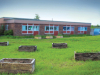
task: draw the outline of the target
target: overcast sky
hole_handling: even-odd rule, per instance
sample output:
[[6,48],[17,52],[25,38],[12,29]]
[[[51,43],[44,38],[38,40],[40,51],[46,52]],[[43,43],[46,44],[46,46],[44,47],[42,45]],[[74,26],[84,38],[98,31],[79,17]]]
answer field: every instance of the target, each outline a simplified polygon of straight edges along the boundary
[[39,14],[40,18],[40,20],[52,20],[52,17],[54,21],[67,21],[82,22],[87,22],[93,24],[91,25],[95,25],[99,24],[100,26],[100,0],[0,0],[0,17],[10,17],[25,18],[32,18],[32,20],[35,16],[35,14]]

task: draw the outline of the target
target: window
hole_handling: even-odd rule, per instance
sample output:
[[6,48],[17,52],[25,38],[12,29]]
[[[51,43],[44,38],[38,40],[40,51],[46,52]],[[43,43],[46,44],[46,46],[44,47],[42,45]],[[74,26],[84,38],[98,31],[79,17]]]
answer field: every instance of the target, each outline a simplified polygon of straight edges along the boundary
[[39,31],[39,26],[35,26],[33,27],[34,31]]
[[83,27],[78,27],[78,31],[83,31]]
[[[54,30],[53,26],[48,27],[50,26],[45,26],[45,31],[50,31],[48,30],[53,31]],[[49,30],[49,28],[50,28],[50,29]]]
[[87,27],[85,27],[85,31],[87,31]]
[[67,30],[70,30],[70,27],[67,27]]
[[8,30],[8,25],[5,25],[5,30]]
[[63,27],[63,31],[66,31],[66,27]]
[[58,26],[54,26],[54,31],[58,31]]
[[32,26],[28,26],[28,30],[32,30]]
[[49,26],[45,26],[45,31],[49,31]]
[[74,27],[71,27],[71,31],[74,31]]
[[78,27],[78,31],[87,31],[87,27]]
[[22,31],[27,31],[27,26],[22,25]]
[[53,31],[53,26],[50,26],[50,31]]

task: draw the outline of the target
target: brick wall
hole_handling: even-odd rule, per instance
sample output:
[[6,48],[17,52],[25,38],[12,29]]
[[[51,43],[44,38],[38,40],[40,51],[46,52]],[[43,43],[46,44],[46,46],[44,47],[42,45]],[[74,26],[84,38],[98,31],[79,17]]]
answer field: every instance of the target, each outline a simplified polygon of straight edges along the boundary
[[74,34],[77,35],[78,33],[78,26],[74,26]]
[[15,26],[14,32],[14,36],[21,36],[22,34],[22,24],[18,23],[16,23]]
[[91,28],[89,25],[87,28],[87,34],[90,34]]
[[59,33],[62,34],[63,34],[63,25],[59,25]]
[[39,31],[39,35],[44,35],[45,33],[45,25],[40,25]]
[[[31,34],[22,34],[22,24],[21,23],[17,23],[13,24],[15,23],[12,23],[8,24],[8,29],[12,29],[13,31],[14,36],[18,36],[29,35],[33,35]],[[45,35],[45,25],[44,24],[40,24],[39,33],[39,35]],[[74,26],[74,34],[76,34],[77,36],[78,32],[78,30],[79,24],[78,26]],[[63,34],[63,25],[59,25],[59,33],[62,34]],[[90,34],[90,26],[88,26],[87,29],[87,34]],[[5,25],[7,24],[2,24]],[[0,25],[1,27],[1,23]],[[83,26],[84,26],[84,25],[83,24]]]

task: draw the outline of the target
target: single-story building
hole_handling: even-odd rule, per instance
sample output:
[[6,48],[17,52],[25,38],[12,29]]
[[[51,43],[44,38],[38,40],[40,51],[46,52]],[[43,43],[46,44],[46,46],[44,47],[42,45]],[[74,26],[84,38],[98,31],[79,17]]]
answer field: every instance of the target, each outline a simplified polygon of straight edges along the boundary
[[77,34],[75,35],[80,34],[90,34],[90,31],[91,23],[74,22],[58,21],[41,20],[33,19],[19,18],[3,17],[1,18],[0,19],[0,26],[3,24],[5,26],[5,30],[7,30],[12,29],[13,31],[13,35],[15,36],[30,35],[38,35],[36,34],[42,35],[51,34],[56,36],[57,34],[58,36],[58,33],[67,35],[70,34]]

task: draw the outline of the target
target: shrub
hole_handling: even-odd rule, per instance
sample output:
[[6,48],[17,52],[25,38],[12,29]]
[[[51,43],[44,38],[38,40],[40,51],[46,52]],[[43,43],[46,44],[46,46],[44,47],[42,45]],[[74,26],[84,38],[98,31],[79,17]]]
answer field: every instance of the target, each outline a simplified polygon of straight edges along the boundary
[[57,37],[53,35],[53,38],[55,38]]
[[40,37],[45,38],[46,38],[46,35],[43,35]]
[[41,37],[41,35],[34,35],[37,37]]
[[51,34],[47,34],[46,36],[53,36]]
[[32,35],[26,36],[28,35],[24,36],[24,38],[34,38],[34,36]]
[[5,30],[4,33],[4,35],[13,35],[13,30]]
[[70,37],[70,35],[65,35],[67,34],[64,35],[63,33],[63,37]]
[[4,33],[4,25],[1,25],[0,30],[0,35],[3,35]]
[[62,34],[58,34],[57,36],[64,36]]

